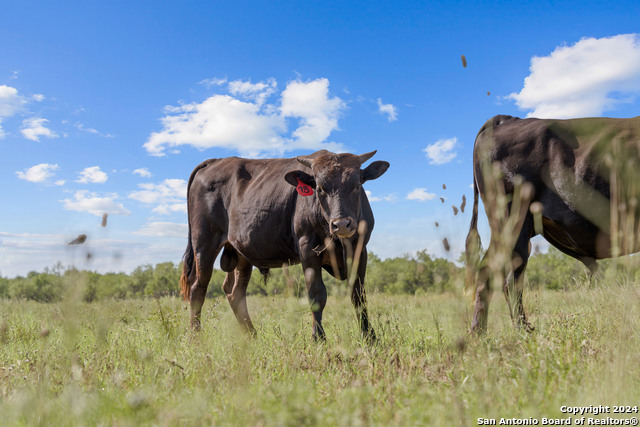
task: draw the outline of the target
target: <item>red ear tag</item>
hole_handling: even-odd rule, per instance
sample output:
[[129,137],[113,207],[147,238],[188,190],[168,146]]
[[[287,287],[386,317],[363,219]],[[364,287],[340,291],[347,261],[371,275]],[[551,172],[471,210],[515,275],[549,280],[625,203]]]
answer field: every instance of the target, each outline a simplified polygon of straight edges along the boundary
[[312,187],[304,183],[298,178],[298,183],[296,187],[296,189],[299,195],[304,196],[309,196],[313,195],[314,192]]

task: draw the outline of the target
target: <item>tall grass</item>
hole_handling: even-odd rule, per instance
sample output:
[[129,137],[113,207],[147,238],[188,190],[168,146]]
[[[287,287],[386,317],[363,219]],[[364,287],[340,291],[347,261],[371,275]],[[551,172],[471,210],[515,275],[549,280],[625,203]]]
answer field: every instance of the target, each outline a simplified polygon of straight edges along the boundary
[[472,307],[459,293],[390,297],[376,292],[369,296],[370,316],[379,341],[369,346],[362,337],[348,296],[331,297],[325,311],[326,345],[311,339],[310,317],[307,299],[253,296],[248,301],[258,332],[254,339],[242,333],[227,303],[221,297],[207,301],[203,311],[203,332],[189,332],[188,305],[175,298],[84,303],[71,292],[59,303],[0,301],[0,416],[2,425],[433,425],[476,425],[476,418],[567,417],[559,411],[562,405],[634,405],[640,402],[640,288],[629,281],[605,279],[595,283],[579,282],[569,291],[528,291],[527,302],[536,331],[528,335],[513,328],[505,303],[494,304],[486,337],[467,336]]

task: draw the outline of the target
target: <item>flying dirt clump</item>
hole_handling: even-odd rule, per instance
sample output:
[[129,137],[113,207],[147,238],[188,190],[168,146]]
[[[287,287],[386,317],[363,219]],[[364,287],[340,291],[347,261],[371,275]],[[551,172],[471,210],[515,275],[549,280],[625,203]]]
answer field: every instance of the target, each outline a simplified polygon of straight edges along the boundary
[[75,239],[68,243],[68,245],[80,245],[86,242],[87,238],[87,235],[85,234],[79,234]]

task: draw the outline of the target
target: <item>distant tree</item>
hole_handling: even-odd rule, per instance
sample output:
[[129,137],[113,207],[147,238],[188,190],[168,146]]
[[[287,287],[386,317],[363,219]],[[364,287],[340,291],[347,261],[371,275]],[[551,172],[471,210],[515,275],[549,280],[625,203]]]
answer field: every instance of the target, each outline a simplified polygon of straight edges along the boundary
[[529,287],[534,288],[545,288],[555,290],[565,290],[575,283],[575,280],[580,277],[584,277],[588,272],[582,263],[573,258],[566,255],[553,247],[550,247],[547,253],[540,253],[530,257],[526,270],[525,279]]
[[10,280],[0,276],[0,298],[9,298],[10,296],[9,292],[10,284]]
[[[9,279],[0,277],[0,298],[21,298],[44,302],[58,301],[71,290],[76,289],[82,292],[83,301],[89,302],[112,298],[120,299],[138,297],[178,295],[182,267],[169,262],[140,266],[130,273],[101,273],[65,268],[59,263],[41,273],[31,272],[26,276]],[[374,253],[369,253],[366,277],[367,292],[377,291],[389,294],[414,294],[420,292],[443,292],[455,289],[463,282],[464,269],[445,259],[435,257],[422,250],[413,255],[407,254],[401,257],[382,259]],[[532,256],[527,267],[526,284],[531,287],[543,287],[547,289],[567,289],[579,278],[585,275],[586,270],[581,263],[561,253],[553,247],[546,253]],[[248,288],[248,294],[279,295],[302,297],[306,296],[306,286],[302,268],[300,264],[271,269],[266,280],[258,269],[254,269]],[[639,269],[640,257],[629,257],[620,261],[600,261],[601,271],[616,274],[625,273],[630,277],[640,277]],[[348,296],[351,291],[348,281],[340,281],[323,270],[323,278],[329,294]],[[225,295],[221,288],[227,273],[214,268],[207,292],[208,298]]]
[[174,294],[176,293],[180,277],[180,272],[178,271],[178,267],[171,262],[167,262],[163,263],[157,264],[153,270],[150,281],[146,284],[145,291],[145,295],[151,295],[156,297]]
[[28,274],[26,278],[19,277],[13,280],[10,286],[9,294],[13,298],[21,298],[44,302],[51,302],[60,300],[62,296],[63,290],[62,282],[60,277],[47,273],[38,273],[33,271]]
[[460,277],[463,270],[453,263],[441,258],[433,258],[424,250],[417,252],[415,256],[407,255],[396,258],[382,260],[374,254],[370,254],[367,275],[367,286],[372,289],[376,289],[382,292],[394,294],[401,294],[406,293],[413,294],[418,291],[441,292],[452,289],[454,279]]
[[152,282],[153,278],[153,270],[152,266],[147,264],[147,265],[137,267],[131,274],[132,281],[128,290],[127,294],[131,297],[140,297],[144,296],[146,287]]
[[431,291],[442,292],[453,289],[455,278],[461,278],[464,269],[458,267],[453,263],[442,258],[433,258],[424,250],[417,252],[416,256],[417,262],[417,269],[421,277],[420,284],[420,288],[426,291],[429,290]]
[[110,298],[113,299],[124,299],[131,295],[130,290],[131,290],[132,278],[124,273],[108,273],[104,274],[94,273],[89,273],[85,290],[84,300],[88,302],[96,301]]

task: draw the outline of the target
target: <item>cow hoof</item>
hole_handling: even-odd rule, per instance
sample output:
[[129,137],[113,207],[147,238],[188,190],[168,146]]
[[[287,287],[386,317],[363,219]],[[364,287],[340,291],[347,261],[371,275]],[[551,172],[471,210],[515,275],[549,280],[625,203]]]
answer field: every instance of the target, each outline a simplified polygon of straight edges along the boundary
[[470,328],[468,332],[470,335],[474,335],[478,336],[483,335],[486,333],[487,329],[487,323],[485,319],[485,321],[479,320],[474,319]]
[[482,336],[486,334],[486,327],[484,327],[484,328],[478,325],[472,325],[470,329],[468,330],[468,334],[471,335],[478,336]]
[[312,336],[313,341],[316,342],[322,343],[326,343],[326,336],[323,334],[315,334],[315,332]]
[[526,321],[519,326],[523,329],[528,333],[531,333],[535,331],[535,327],[530,323]]
[[363,334],[366,341],[368,345],[373,345],[377,343],[377,338],[375,333],[373,329],[371,329]]
[[535,327],[528,321],[524,315],[520,317],[518,322],[517,323],[517,328],[522,329],[528,333],[534,332],[535,331]]

